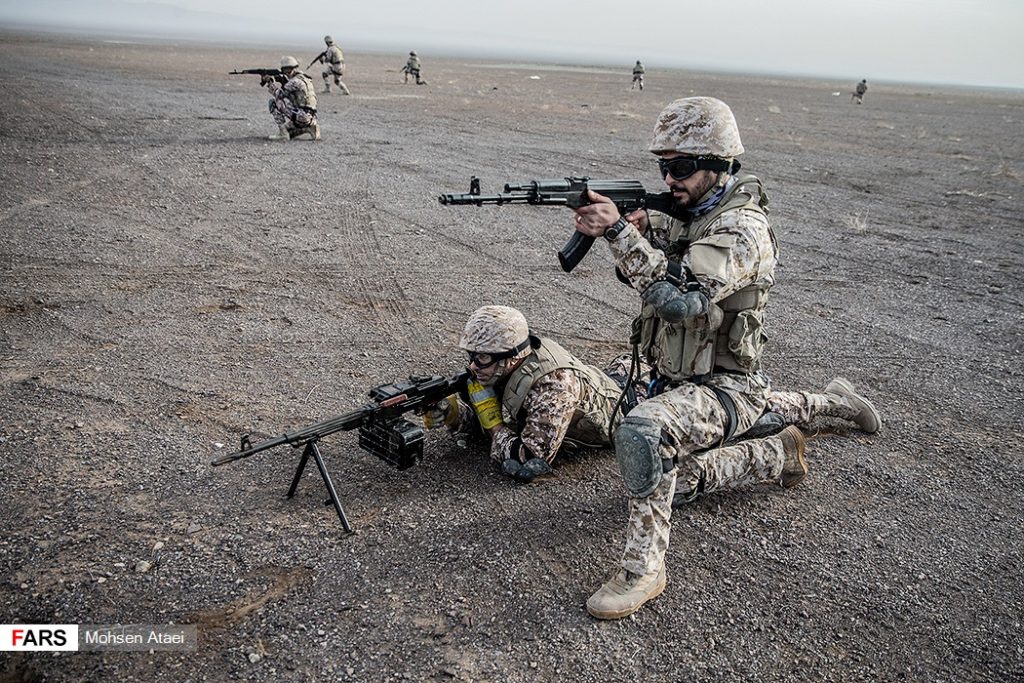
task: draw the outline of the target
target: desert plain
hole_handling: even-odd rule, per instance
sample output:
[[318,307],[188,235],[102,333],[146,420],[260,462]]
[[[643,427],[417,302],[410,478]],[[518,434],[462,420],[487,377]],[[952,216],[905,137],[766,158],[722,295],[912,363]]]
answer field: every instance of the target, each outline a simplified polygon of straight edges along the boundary
[[[541,65],[422,55],[426,87],[402,84],[403,55],[346,51],[348,95],[320,96],[321,141],[268,142],[275,128],[256,77],[227,75],[231,69],[273,66],[289,50],[305,65],[319,50],[318,36],[292,49],[8,33],[0,35],[0,478],[0,623],[195,624],[200,634],[195,652],[0,653],[1,681],[1007,681],[1024,679],[1022,400],[1024,92],[874,82],[860,107],[849,102],[853,82],[648,69],[646,90],[630,91],[629,68]],[[414,374],[451,374],[463,367],[457,337],[469,313],[484,303],[515,305],[535,329],[597,365],[625,351],[638,296],[617,281],[603,243],[571,274],[562,273],[554,254],[573,230],[568,209],[538,207],[444,207],[436,196],[465,190],[474,174],[488,193],[511,181],[580,175],[661,183],[647,145],[656,115],[670,100],[710,94],[733,106],[746,148],[742,164],[768,187],[781,256],[770,308],[767,370],[778,388],[815,390],[844,375],[880,408],[885,428],[873,436],[827,420],[809,432],[810,475],[793,491],[771,486],[708,496],[674,514],[666,593],[628,619],[601,623],[587,615],[583,602],[610,574],[621,551],[627,500],[611,450],[567,454],[549,479],[525,486],[503,476],[478,445],[441,433],[428,433],[423,464],[399,473],[357,447],[353,432],[320,442],[355,535],[345,536],[312,466],[291,499],[284,498],[300,453],[285,447],[216,469],[210,459],[236,448],[243,433],[266,437],[360,407],[370,387]]]

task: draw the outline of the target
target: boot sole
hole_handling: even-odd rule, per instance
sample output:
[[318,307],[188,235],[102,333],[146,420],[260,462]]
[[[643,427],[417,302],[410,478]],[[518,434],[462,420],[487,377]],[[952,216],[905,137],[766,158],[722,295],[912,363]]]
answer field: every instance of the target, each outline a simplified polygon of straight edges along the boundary
[[631,607],[622,610],[608,611],[602,611],[592,608],[589,602],[586,606],[587,610],[593,617],[604,620],[617,619],[627,616],[637,611],[647,602],[661,595],[667,585],[667,580],[657,585],[652,593],[647,596],[643,601]]

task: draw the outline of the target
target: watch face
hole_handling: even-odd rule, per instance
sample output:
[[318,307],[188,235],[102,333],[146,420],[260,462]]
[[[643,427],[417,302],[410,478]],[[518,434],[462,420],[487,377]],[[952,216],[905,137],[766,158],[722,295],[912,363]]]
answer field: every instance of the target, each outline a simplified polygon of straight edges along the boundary
[[613,240],[617,238],[622,231],[629,225],[621,218],[604,232],[604,237],[609,240]]

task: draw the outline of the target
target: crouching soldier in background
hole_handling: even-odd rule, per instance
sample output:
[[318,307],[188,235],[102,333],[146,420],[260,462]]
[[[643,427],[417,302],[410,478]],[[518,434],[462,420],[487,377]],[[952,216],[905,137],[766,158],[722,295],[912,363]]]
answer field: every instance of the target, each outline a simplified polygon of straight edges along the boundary
[[414,76],[416,84],[428,85],[425,80],[421,78],[421,63],[416,51],[411,51],[406,64],[401,71],[404,73],[404,83],[407,84],[410,76]]
[[314,82],[298,68],[299,64],[294,57],[286,56],[281,59],[280,68],[287,80],[283,85],[270,76],[262,76],[261,85],[267,86],[272,96],[268,103],[270,112],[279,127],[279,133],[268,138],[272,140],[287,140],[308,133],[312,140],[319,140],[321,136],[316,114],[317,103]]

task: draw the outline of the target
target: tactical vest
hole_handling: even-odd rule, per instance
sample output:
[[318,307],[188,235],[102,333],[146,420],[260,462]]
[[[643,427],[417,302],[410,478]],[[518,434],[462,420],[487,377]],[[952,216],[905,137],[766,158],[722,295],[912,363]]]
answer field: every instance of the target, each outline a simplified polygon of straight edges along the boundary
[[[773,279],[770,275],[765,282],[749,286],[709,306],[707,314],[671,324],[658,318],[652,305],[645,305],[634,323],[635,333],[639,333],[640,348],[661,377],[680,382],[721,370],[749,374],[758,370],[767,336],[763,333],[763,312]],[[690,268],[695,273],[713,275],[723,270],[726,264],[720,254],[731,245],[732,236],[708,234],[716,219],[728,211],[754,211],[766,217],[768,200],[760,180],[750,174],[741,174],[711,211],[688,222],[674,221],[670,223],[669,246],[665,251],[671,260],[678,260],[686,250],[690,252]],[[768,229],[773,249],[778,253],[774,234],[769,225]],[[695,249],[691,244],[700,242]]]
[[542,377],[558,369],[570,369],[581,375],[587,390],[596,392],[604,401],[596,401],[602,406],[589,414],[578,405],[573,415],[567,433],[567,439],[586,445],[603,445],[608,443],[606,432],[609,418],[622,389],[613,379],[599,370],[582,362],[552,340],[542,339],[539,348],[534,349],[509,377],[502,395],[502,406],[505,417],[521,429],[525,421],[525,415],[521,415],[523,403],[534,384]]
[[331,45],[327,50],[326,58],[328,63],[336,65],[339,65],[344,63],[343,51],[335,45]]
[[294,106],[315,111],[317,107],[317,101],[315,93],[315,86],[311,78],[299,70],[286,84],[286,91],[290,100]]

